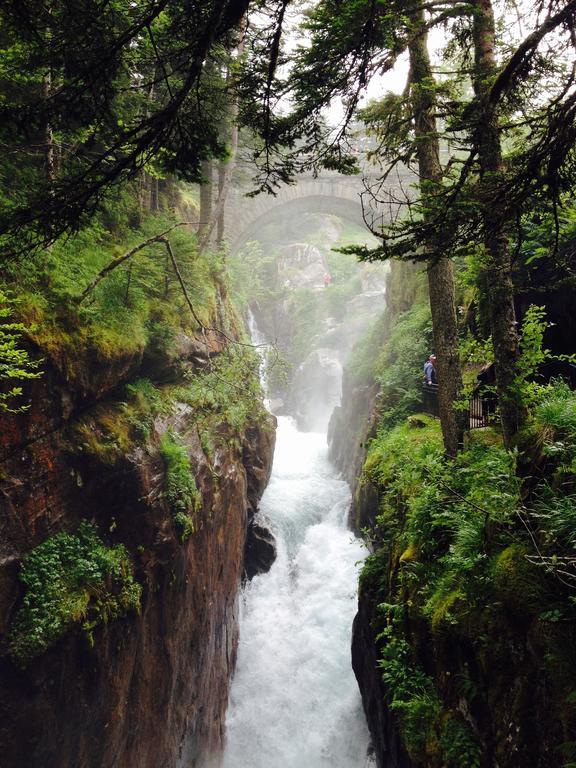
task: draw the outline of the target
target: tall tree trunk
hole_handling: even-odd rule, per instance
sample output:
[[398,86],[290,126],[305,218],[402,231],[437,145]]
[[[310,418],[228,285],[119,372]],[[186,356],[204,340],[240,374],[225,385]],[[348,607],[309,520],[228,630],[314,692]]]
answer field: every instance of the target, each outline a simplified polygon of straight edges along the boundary
[[233,103],[230,108],[230,114],[232,122],[230,138],[230,156],[227,162],[220,162],[218,170],[218,198],[213,219],[205,234],[205,240],[209,237],[215,225],[217,225],[217,240],[218,244],[222,244],[225,232],[225,205],[232,180],[232,176],[236,163],[236,158],[238,147],[238,128],[235,122],[238,114],[238,107],[237,103]]
[[[220,161],[218,168],[218,198],[213,219],[200,243],[201,248],[204,242],[210,237],[213,227],[217,227],[216,241],[218,245],[222,245],[225,234],[225,206],[232,179],[233,172],[235,168],[239,141],[238,117],[239,107],[237,97],[233,94],[229,102],[230,144],[230,156],[227,163]],[[244,41],[242,36],[236,48],[237,55],[241,56],[244,49]],[[227,74],[227,84],[231,83],[231,72],[229,67]]]
[[207,240],[206,233],[211,225],[212,219],[213,178],[213,161],[210,159],[202,161],[201,168],[204,180],[200,187],[200,211],[198,231],[197,233],[200,241]]
[[[47,116],[44,122],[43,138],[46,179],[51,188],[56,178],[56,149],[55,145],[52,124]],[[49,71],[44,75],[42,85],[43,93],[43,97],[48,110],[48,102],[51,96],[52,84],[52,76]]]
[[46,110],[44,118],[43,133],[42,139],[43,145],[45,174],[49,189],[49,194],[53,195],[53,186],[56,178],[57,168],[56,148],[54,140],[53,127],[49,117],[50,109],[49,102],[52,94],[53,80],[53,64],[51,52],[52,28],[52,8],[49,4],[46,10],[47,23],[44,32],[44,41],[48,55],[48,62],[47,69],[42,79],[42,96]]
[[216,241],[219,247],[223,242],[225,234],[225,205],[220,206],[219,202],[225,198],[227,171],[227,166],[224,161],[220,161],[218,167],[218,195],[216,233]]
[[[435,350],[437,360],[439,412],[445,450],[448,455],[455,456],[462,441],[466,415],[454,407],[462,388],[453,267],[451,259],[442,253],[440,244],[435,237],[428,242],[429,261],[427,271]],[[423,10],[419,9],[412,14],[413,35],[409,47],[412,109],[414,115],[416,143],[422,203],[425,211],[432,206],[437,187],[441,184],[442,172],[439,156],[439,144],[435,114],[436,100],[434,90],[435,85],[427,45],[427,34]]]
[[150,175],[150,212],[157,212],[159,209],[159,183],[157,177]]
[[503,434],[505,445],[509,446],[526,416],[514,390],[519,353],[519,342],[516,323],[511,261],[506,232],[506,224],[499,213],[497,196],[494,192],[503,171],[503,166],[498,114],[488,100],[490,85],[498,70],[495,54],[495,30],[494,15],[491,0],[474,0],[473,33],[475,58],[474,87],[478,103],[477,136],[481,177],[480,198],[483,209],[484,241],[486,256],[484,270],[488,292],[490,323],[493,343],[496,380]]

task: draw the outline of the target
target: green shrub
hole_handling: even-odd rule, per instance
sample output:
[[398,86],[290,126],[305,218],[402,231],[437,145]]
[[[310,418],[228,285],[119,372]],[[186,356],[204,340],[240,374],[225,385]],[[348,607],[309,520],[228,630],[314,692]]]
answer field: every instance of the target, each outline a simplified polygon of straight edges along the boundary
[[572,494],[558,494],[547,486],[533,506],[530,514],[531,520],[536,521],[544,545],[547,549],[551,547],[558,551],[573,555],[576,548],[576,496]]
[[548,456],[565,472],[576,475],[576,393],[570,389],[567,383],[560,379],[551,382],[551,385],[543,389],[541,397],[534,410],[534,419],[543,453]]
[[22,324],[9,321],[13,308],[13,304],[2,290],[0,290],[0,385],[2,389],[0,393],[0,412],[17,412],[27,409],[27,405],[15,405],[14,401],[22,395],[22,382],[42,376],[39,367],[39,362],[31,359],[28,351],[22,348],[22,334],[28,329]]
[[481,768],[481,750],[469,726],[454,716],[449,716],[443,726],[440,741],[442,752],[448,768]]
[[399,316],[393,328],[375,367],[376,378],[380,385],[384,407],[381,417],[381,424],[391,426],[419,410],[422,402],[423,365],[433,350],[431,317],[428,304],[417,303],[411,309]]
[[535,410],[535,418],[540,425],[549,427],[562,434],[572,436],[576,441],[576,394],[564,380],[558,379],[552,381],[550,389],[546,391]]
[[178,529],[181,541],[185,541],[195,531],[194,515],[201,506],[202,500],[193,475],[190,460],[186,448],[172,432],[168,432],[163,435],[160,446],[160,453],[164,462],[165,473],[164,496],[171,510],[174,522]]
[[398,715],[401,735],[406,748],[413,759],[422,760],[427,753],[437,749],[442,703],[435,688],[433,679],[414,663],[412,656],[412,649],[403,634],[403,609],[401,605],[382,604],[379,608],[387,617],[387,626],[377,639],[381,646],[381,658],[379,663],[387,690],[391,710]]
[[219,424],[226,423],[238,434],[249,424],[262,424],[267,415],[262,403],[262,391],[259,378],[259,369],[260,359],[254,349],[231,345],[212,361],[208,369],[190,376],[187,385],[178,388],[173,392],[174,398],[189,405],[197,412],[200,421],[212,416]]
[[16,614],[9,632],[10,654],[20,666],[27,666],[32,659],[42,654],[76,624],[80,624],[91,641],[94,628],[100,624],[122,617],[132,610],[140,610],[141,587],[134,579],[132,563],[126,550],[122,545],[108,546],[101,540],[93,523],[83,521],[74,534],[62,532],[50,537],[23,558],[20,579],[26,588],[22,604]]

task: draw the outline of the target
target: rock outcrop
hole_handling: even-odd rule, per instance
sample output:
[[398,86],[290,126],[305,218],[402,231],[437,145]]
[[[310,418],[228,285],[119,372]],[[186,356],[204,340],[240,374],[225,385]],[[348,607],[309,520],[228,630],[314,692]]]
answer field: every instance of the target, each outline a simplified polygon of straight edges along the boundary
[[377,608],[370,595],[365,594],[359,604],[359,610],[353,622],[352,665],[362,696],[363,706],[370,729],[373,752],[378,768],[417,768],[406,753],[401,743],[395,722],[386,703],[386,691],[379,673],[378,656],[374,639],[373,618]]
[[253,518],[249,523],[248,527],[245,550],[244,565],[244,574],[248,580],[259,574],[268,572],[276,558],[277,554],[276,539],[267,526]]
[[[243,571],[247,529],[270,474],[275,436],[272,416],[235,434],[223,423],[213,427],[210,451],[197,425],[198,414],[186,403],[176,403],[170,411],[154,418],[145,441],[128,440],[115,422],[119,406],[113,392],[140,371],[141,360],[120,361],[104,373],[95,367],[93,380],[72,381],[61,367],[47,360],[45,377],[32,384],[30,411],[6,419],[1,439],[0,526],[0,762],[3,768],[165,768],[198,766],[205,752],[217,752],[222,743],[229,682],[236,659],[238,591]],[[7,633],[23,595],[18,577],[20,558],[48,537],[60,531],[74,531],[81,519],[93,520],[104,541],[123,544],[131,556],[142,591],[141,611],[93,628],[91,639],[77,626],[22,670],[10,657]],[[177,432],[182,440],[201,499],[194,520],[194,532],[183,543],[164,494],[165,469],[158,449],[164,434]],[[118,442],[99,452],[88,445],[92,437],[97,443],[103,423],[118,429]],[[206,353],[190,338],[183,346],[189,363]]]

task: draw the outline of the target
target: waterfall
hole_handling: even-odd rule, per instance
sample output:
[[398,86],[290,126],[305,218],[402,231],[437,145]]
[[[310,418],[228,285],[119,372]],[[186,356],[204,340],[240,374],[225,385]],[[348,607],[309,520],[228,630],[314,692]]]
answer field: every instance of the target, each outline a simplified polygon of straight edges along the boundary
[[351,491],[328,461],[325,434],[298,431],[291,417],[280,417],[272,476],[260,506],[277,539],[278,556],[270,572],[256,577],[241,592],[240,642],[227,719],[227,743],[221,768],[364,768],[367,764],[368,733],[350,659],[351,625],[355,614],[358,571],[366,552],[361,542],[345,526]]

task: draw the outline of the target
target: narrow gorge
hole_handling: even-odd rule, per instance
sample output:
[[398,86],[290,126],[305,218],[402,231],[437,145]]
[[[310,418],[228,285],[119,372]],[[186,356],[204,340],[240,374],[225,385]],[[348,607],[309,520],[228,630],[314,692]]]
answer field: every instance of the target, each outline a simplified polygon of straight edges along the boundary
[[5,0],[0,15],[0,768],[576,768],[576,0],[435,0],[128,0]]

